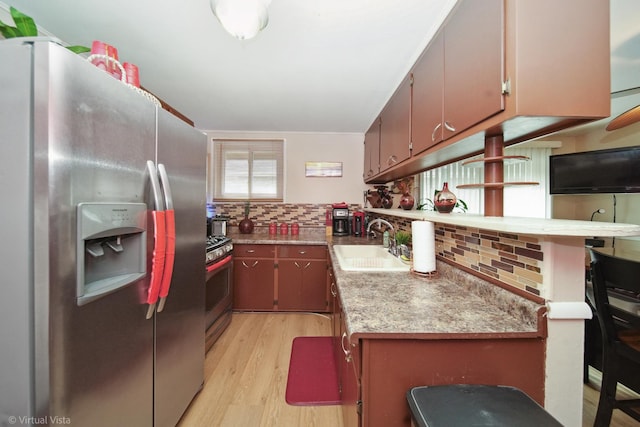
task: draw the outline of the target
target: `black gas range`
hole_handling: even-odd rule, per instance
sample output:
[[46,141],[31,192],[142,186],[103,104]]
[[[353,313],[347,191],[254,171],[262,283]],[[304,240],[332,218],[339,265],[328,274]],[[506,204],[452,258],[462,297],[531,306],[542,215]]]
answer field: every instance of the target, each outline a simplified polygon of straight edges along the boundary
[[207,265],[215,262],[223,258],[233,251],[233,245],[232,241],[229,237],[225,236],[209,236],[206,240],[206,256],[205,260]]
[[210,348],[230,323],[232,310],[233,296],[233,244],[231,239],[222,235],[207,237],[206,241],[205,310],[205,336],[206,350]]

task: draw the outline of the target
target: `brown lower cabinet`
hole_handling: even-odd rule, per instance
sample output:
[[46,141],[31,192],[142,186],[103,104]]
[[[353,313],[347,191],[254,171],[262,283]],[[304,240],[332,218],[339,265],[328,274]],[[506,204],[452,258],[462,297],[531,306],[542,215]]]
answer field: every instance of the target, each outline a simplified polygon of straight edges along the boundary
[[332,271],[330,268],[329,276],[330,280],[331,302],[333,322],[332,327],[334,338],[334,349],[336,365],[338,372],[338,379],[341,398],[343,421],[344,426],[362,426],[360,418],[361,411],[360,384],[360,354],[357,346],[349,342],[344,313],[339,294]]
[[327,312],[329,308],[327,276],[327,247],[322,245],[282,245],[260,244],[235,244],[234,249],[234,310],[245,311],[304,311]]
[[355,348],[360,350],[360,393],[361,407],[360,424],[349,422],[345,427],[358,425],[370,427],[410,426],[411,419],[406,399],[406,392],[415,386],[453,384],[494,384],[515,386],[521,389],[540,404],[544,406],[544,343],[542,339],[414,339],[368,339],[360,339]]
[[241,245],[235,244],[234,249],[234,260],[233,281],[234,291],[233,310],[264,311],[274,310],[274,292],[275,278],[274,274],[275,252],[275,245]]
[[544,340],[540,338],[514,338],[506,334],[502,337],[494,338],[457,339],[455,334],[435,336],[431,339],[404,339],[402,334],[369,334],[359,337],[357,333],[350,336],[346,328],[345,315],[335,280],[331,279],[330,286],[332,299],[333,331],[343,410],[344,427],[368,427],[411,426],[411,417],[405,393],[415,386],[451,384],[495,384],[515,386],[521,389],[540,404],[544,405]]

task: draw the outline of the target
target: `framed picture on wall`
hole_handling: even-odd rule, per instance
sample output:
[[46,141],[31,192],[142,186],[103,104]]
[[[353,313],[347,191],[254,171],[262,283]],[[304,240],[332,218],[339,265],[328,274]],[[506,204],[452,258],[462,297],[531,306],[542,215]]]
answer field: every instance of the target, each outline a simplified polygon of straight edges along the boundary
[[305,177],[342,177],[343,162],[327,162],[309,161],[305,163]]

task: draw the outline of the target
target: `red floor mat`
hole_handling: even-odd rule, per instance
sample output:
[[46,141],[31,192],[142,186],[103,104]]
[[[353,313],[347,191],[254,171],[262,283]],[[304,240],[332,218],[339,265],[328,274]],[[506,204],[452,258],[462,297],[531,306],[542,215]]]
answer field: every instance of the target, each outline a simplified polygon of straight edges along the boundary
[[321,405],[336,405],[341,404],[338,383],[337,371],[333,351],[333,337],[297,337],[293,340],[285,400],[290,405],[308,406]]

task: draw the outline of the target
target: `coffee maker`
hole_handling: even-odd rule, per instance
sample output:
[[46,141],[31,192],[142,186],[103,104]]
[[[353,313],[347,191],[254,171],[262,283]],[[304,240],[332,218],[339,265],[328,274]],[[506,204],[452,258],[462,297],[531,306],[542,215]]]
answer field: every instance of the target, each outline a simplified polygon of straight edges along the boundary
[[354,212],[353,215],[352,234],[357,237],[364,236],[365,232],[365,212]]
[[345,236],[349,235],[349,213],[348,206],[345,202],[340,204],[333,204],[332,219],[333,236]]

